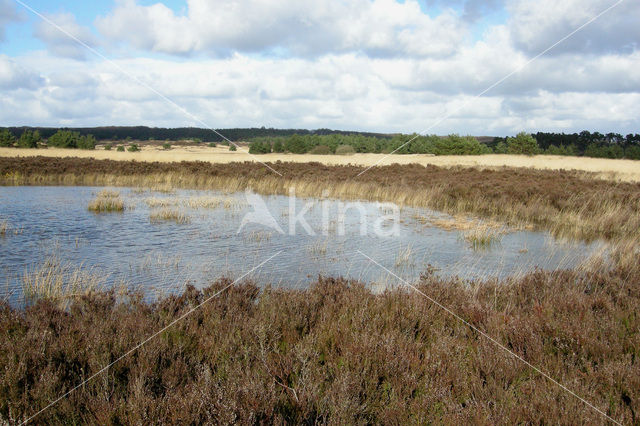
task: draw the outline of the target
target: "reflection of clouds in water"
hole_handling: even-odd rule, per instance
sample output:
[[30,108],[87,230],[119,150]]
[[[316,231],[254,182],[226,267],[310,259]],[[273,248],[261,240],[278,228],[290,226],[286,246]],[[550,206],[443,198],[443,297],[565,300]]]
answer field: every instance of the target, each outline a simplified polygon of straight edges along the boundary
[[[433,219],[448,223],[461,220],[445,214],[414,208],[402,208],[398,237],[381,237],[372,232],[360,236],[360,211],[354,208],[347,211],[344,236],[337,235],[336,217],[329,221],[329,236],[322,234],[322,203],[316,203],[306,218],[318,235],[310,236],[301,229],[297,235],[282,235],[258,224],[246,223],[240,234],[236,232],[245,214],[252,210],[245,202],[245,193],[227,194],[211,191],[176,190],[173,194],[119,189],[126,201],[136,206],[123,214],[99,215],[88,212],[86,207],[93,193],[103,188],[73,187],[3,187],[0,193],[7,201],[0,204],[0,216],[23,226],[24,233],[0,242],[0,268],[8,284],[3,292],[19,290],[19,281],[16,277],[26,266],[39,261],[47,250],[60,253],[63,259],[97,268],[109,277],[110,283],[123,282],[168,293],[181,288],[188,281],[201,288],[221,276],[238,277],[279,250],[283,250],[279,257],[246,277],[284,287],[300,287],[316,279],[318,274],[347,277],[367,282],[376,282],[379,287],[394,286],[397,280],[356,253],[361,250],[406,280],[416,279],[431,263],[442,276],[458,275],[462,278],[482,278],[524,273],[535,268],[556,269],[571,267],[588,257],[599,246],[556,241],[545,233],[525,231],[509,232],[501,236],[499,243],[485,250],[473,250],[461,235],[463,231],[433,226]],[[152,209],[146,201],[152,196],[176,207],[193,218],[190,224],[149,224],[149,214]],[[288,225],[289,200],[283,196],[264,196],[265,205],[286,233]],[[363,203],[369,232],[376,218],[383,214],[377,203]],[[398,257],[411,246],[410,260],[396,264]],[[338,201],[328,200],[329,211],[338,214]],[[296,207],[296,215],[302,207],[300,202]]]

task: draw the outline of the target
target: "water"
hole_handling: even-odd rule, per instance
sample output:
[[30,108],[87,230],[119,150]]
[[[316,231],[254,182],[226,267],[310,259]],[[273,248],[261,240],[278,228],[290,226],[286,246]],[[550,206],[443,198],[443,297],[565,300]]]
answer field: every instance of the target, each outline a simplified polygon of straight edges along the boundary
[[[366,235],[361,235],[361,214],[356,208],[348,209],[344,217],[344,235],[340,235],[339,201],[316,201],[305,216],[314,235],[309,235],[298,222],[294,235],[289,235],[290,198],[283,196],[263,196],[267,209],[284,234],[260,224],[248,223],[238,232],[245,214],[254,210],[244,193],[227,194],[211,191],[180,190],[170,194],[117,188],[125,202],[134,208],[123,213],[96,214],[87,210],[88,203],[103,188],[85,187],[0,187],[0,222],[6,220],[10,227],[6,235],[0,238],[0,294],[13,302],[21,300],[21,276],[52,255],[101,275],[108,286],[120,283],[141,287],[153,294],[180,291],[187,282],[201,288],[220,276],[240,277],[276,253],[281,253],[246,276],[264,284],[291,287],[306,286],[320,274],[353,278],[374,284],[376,290],[400,282],[385,268],[405,280],[415,279],[431,264],[440,275],[467,278],[502,277],[539,268],[556,269],[573,267],[596,250],[600,244],[569,243],[556,241],[546,232],[517,231],[505,234],[498,243],[485,250],[474,250],[459,231],[441,229],[419,219],[426,216],[445,219],[449,216],[422,209],[406,208],[401,210],[396,235],[388,235],[393,228],[393,221],[375,223],[393,210],[368,201],[361,204],[366,220]],[[179,201],[178,209],[190,217],[190,223],[151,223],[149,217],[152,210],[145,201],[151,197]],[[183,206],[184,201],[198,197],[223,197],[228,203],[215,208],[192,208]],[[296,199],[293,217],[311,200]],[[328,235],[323,235],[323,223],[328,224]],[[382,265],[378,266],[364,256],[360,251]]]

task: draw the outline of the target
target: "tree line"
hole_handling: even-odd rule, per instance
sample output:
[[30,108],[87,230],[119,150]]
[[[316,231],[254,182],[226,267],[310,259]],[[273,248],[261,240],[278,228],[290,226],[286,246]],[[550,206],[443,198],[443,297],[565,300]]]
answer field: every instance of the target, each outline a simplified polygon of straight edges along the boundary
[[[91,134],[99,141],[106,141],[123,140],[128,138],[141,141],[146,140],[167,140],[171,141],[190,140],[199,140],[205,142],[221,142],[225,140],[215,131],[210,129],[188,127],[178,128],[161,128],[141,126],[107,126],[105,127],[77,128],[20,127],[7,127],[9,131],[17,135],[27,130],[38,131],[41,136],[46,139],[52,136],[59,130],[65,130],[75,132],[85,136]],[[338,134],[351,134],[356,133],[368,136],[385,138],[390,136],[378,133],[356,132],[349,132],[337,130],[325,129],[308,130],[302,129],[279,129],[260,127],[262,128],[238,128],[220,129],[216,131],[233,141],[243,141],[258,137],[267,137],[290,136],[294,134],[306,135],[315,134],[319,135]]]
[[92,134],[83,135],[77,132],[66,130],[59,130],[45,140],[39,130],[25,129],[17,138],[9,129],[5,128],[0,130],[0,147],[38,148],[46,144],[49,147],[87,149],[94,149],[97,142],[96,138]]
[[[535,139],[539,147],[539,153],[543,153],[553,155],[561,155],[582,156],[606,158],[617,158],[640,159],[640,134],[628,134],[624,136],[618,133],[611,133],[603,134],[599,132],[590,132],[585,130],[579,133],[566,134],[564,133],[558,133],[538,132],[532,135]],[[507,139],[497,137],[489,144],[495,152],[500,152]]]
[[[295,134],[288,137],[279,137],[271,138],[265,137],[255,138],[250,141],[249,152],[253,154],[263,154],[273,152],[288,152],[298,154],[346,154],[361,153],[459,155],[477,155],[495,153],[495,149],[471,136],[462,136],[454,134],[443,137],[433,135],[423,136],[415,134],[411,135],[398,134],[388,138],[382,138],[370,137],[358,134],[304,135]],[[503,144],[505,153],[533,155],[539,153],[539,148],[535,140],[530,134],[520,133],[514,137],[505,139]]]
[[[249,129],[225,129],[223,134],[235,141],[250,141],[249,148],[251,154],[278,152],[322,154],[381,153],[450,155],[476,155],[493,153],[504,154],[508,153],[533,155],[540,154],[640,159],[640,134],[630,134],[623,136],[618,133],[581,132],[572,134],[540,132],[532,134],[522,132],[512,137],[479,138],[454,134],[443,137],[435,135],[423,135],[389,134],[339,131],[327,129],[309,130],[253,128]],[[188,128],[165,129],[139,126],[135,127],[105,127],[70,129],[12,127],[0,129],[0,147],[11,147],[36,148],[44,145],[53,147],[91,149],[101,140],[185,140],[214,143],[221,140],[220,136],[208,129]]]

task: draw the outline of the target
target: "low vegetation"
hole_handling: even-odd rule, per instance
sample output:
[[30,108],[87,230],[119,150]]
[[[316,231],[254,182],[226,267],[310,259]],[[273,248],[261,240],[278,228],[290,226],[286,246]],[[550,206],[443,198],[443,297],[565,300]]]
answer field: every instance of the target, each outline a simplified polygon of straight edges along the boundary
[[489,248],[494,245],[499,243],[503,234],[494,228],[486,226],[478,226],[468,230],[463,233],[464,240],[467,241],[474,250],[485,249]]
[[125,205],[124,201],[120,197],[120,193],[116,191],[106,190],[101,190],[97,195],[89,204],[88,207],[89,210],[97,213],[110,212],[123,212],[125,209]]
[[9,228],[8,222],[6,220],[2,220],[1,222],[0,220],[0,237],[2,237],[6,236],[7,232],[8,232]]
[[[231,281],[223,279],[200,291],[190,287],[182,294],[146,304],[138,293],[124,298],[112,292],[91,292],[72,299],[65,310],[55,299],[40,298],[23,310],[0,304],[0,420],[11,423],[21,422],[76,386],[81,386],[33,420],[38,423],[173,423],[190,424],[213,423],[348,423],[488,423],[528,424],[551,423],[604,424],[606,418],[413,290],[398,288],[375,295],[358,282],[321,278],[306,290],[260,289],[250,281],[227,288]],[[572,271],[536,272],[501,282],[464,282],[441,279],[427,272],[416,285],[421,292],[440,303],[622,424],[637,422],[640,405],[640,268],[636,244],[592,265]],[[197,306],[201,306],[123,359],[118,357]],[[84,381],[115,360],[107,371],[83,385]]]
[[41,300],[50,301],[60,308],[66,308],[73,299],[100,290],[104,290],[103,286],[106,280],[104,276],[97,271],[76,266],[68,262],[62,261],[59,257],[52,255],[40,264],[29,268],[23,274],[21,279],[24,298],[27,305],[32,305]]

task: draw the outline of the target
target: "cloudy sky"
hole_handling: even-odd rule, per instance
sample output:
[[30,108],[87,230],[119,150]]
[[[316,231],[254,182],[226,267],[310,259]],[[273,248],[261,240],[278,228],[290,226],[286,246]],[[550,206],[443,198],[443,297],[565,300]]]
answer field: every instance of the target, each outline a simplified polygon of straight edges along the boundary
[[[124,125],[162,126],[328,128],[388,132],[491,135],[512,134],[521,130],[574,132],[582,129],[640,133],[640,1],[623,0],[592,23],[529,64],[528,61],[612,5],[617,0],[403,0],[235,0],[94,0],[90,1],[0,0],[0,125],[71,126]],[[475,96],[515,70],[520,70],[479,97]]]

